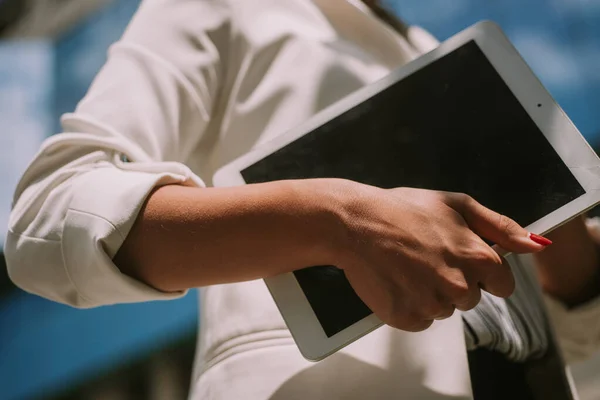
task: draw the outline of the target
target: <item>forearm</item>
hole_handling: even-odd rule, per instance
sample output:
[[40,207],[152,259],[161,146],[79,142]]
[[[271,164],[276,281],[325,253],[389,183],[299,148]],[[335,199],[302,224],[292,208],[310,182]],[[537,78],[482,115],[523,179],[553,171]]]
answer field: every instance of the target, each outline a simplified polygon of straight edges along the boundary
[[600,294],[600,255],[598,246],[588,232],[583,217],[578,217],[548,234],[547,237],[553,241],[552,245],[540,253],[535,255],[541,284],[545,291],[568,306],[576,306],[592,299]]
[[322,239],[338,237],[335,193],[326,189],[327,183],[323,181],[283,181],[270,183],[229,188],[215,188],[203,189],[171,185],[160,188],[151,194],[114,260],[122,272],[165,292],[216,284],[243,281],[270,276],[313,265],[326,264],[331,261],[329,249],[335,245]]

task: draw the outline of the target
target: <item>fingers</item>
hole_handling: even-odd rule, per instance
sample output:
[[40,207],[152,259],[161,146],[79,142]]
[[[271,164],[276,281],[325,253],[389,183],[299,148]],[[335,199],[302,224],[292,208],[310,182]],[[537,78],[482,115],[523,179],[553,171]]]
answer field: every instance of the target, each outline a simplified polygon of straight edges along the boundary
[[477,281],[472,278],[466,278],[465,271],[457,268],[452,268],[445,276],[445,281],[438,295],[442,303],[447,303],[452,304],[452,307],[463,311],[467,311],[473,308],[479,303],[481,296],[480,288]]
[[[417,332],[427,329],[433,324],[434,320],[442,320],[452,316],[455,310],[454,305],[444,296],[436,295],[436,291],[429,291],[425,288],[417,291],[405,291],[401,287],[397,286],[392,295],[392,299],[391,308],[386,323],[392,327],[406,331]],[[418,292],[422,294],[418,296],[413,295]],[[427,287],[431,287],[430,283]]]
[[514,221],[506,216],[500,214],[485,207],[467,195],[455,193],[448,193],[449,206],[454,209],[462,215],[471,230],[477,234],[497,244],[504,249],[517,253],[526,253],[537,252],[543,250],[545,246],[531,239],[529,232]]
[[480,288],[496,296],[506,298],[510,296],[514,292],[515,286],[515,281],[508,261],[503,257],[501,257],[502,263],[501,267],[490,272],[485,279],[480,282]]
[[467,311],[472,309],[476,307],[479,303],[481,299],[481,291],[479,285],[472,285],[469,289],[468,295],[463,298],[459,300],[455,305],[456,309],[463,311]]
[[432,319],[424,319],[416,317],[410,317],[408,318],[394,319],[385,323],[390,326],[397,329],[410,332],[419,332],[427,329],[433,324],[434,320]]
[[443,320],[449,318],[453,315],[456,308],[454,304],[448,304],[441,308],[443,309],[432,318],[435,320]]
[[472,266],[470,270],[474,276],[478,286],[482,289],[496,296],[505,298],[510,296],[513,292],[515,288],[515,281],[508,261],[489,246],[478,236],[474,235],[473,240],[477,243],[473,245],[475,255],[470,261]]
[[434,321],[432,320],[420,320],[413,325],[404,330],[411,332],[418,332],[423,331],[427,329],[432,325]]
[[445,280],[443,286],[446,290],[442,293],[461,311],[466,311],[474,307],[479,303],[481,296],[480,288],[500,297],[509,297],[514,290],[515,282],[508,262],[483,241],[480,237],[469,231],[469,237],[454,258],[448,259],[450,270],[445,272],[442,276]]
[[[388,325],[401,330],[412,332],[417,332],[425,330],[432,325],[434,318],[423,313],[420,307],[424,302],[417,300],[410,295],[413,294],[408,292],[391,279],[386,279],[371,271],[367,266],[357,263],[353,268],[345,269],[345,274],[355,291],[363,301],[382,321]],[[435,304],[435,302],[430,302],[427,304]]]

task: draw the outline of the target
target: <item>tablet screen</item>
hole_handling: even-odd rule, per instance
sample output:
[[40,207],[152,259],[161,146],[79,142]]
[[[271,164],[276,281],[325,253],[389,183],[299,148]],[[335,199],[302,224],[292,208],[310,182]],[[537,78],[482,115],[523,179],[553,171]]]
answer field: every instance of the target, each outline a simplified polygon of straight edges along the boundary
[[[467,193],[484,205],[515,220],[524,227],[586,193],[487,59],[476,43],[472,41],[426,66],[367,100],[242,171],[242,175],[247,184],[286,179],[329,177],[345,178],[385,188],[404,186]],[[328,338],[372,313],[353,291],[342,271],[334,267],[319,266],[296,271],[295,275]]]

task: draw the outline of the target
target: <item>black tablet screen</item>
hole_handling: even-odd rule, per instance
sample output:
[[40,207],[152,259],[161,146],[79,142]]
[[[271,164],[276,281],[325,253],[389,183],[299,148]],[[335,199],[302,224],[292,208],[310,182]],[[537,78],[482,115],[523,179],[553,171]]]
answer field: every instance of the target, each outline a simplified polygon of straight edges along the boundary
[[[527,225],[566,204],[585,192],[473,40],[372,97],[241,172],[247,183],[300,178],[335,177],[349,179],[385,188],[405,186],[467,193],[486,206]],[[332,267],[311,267],[294,273],[325,332],[330,337],[372,313],[353,291],[342,271]]]

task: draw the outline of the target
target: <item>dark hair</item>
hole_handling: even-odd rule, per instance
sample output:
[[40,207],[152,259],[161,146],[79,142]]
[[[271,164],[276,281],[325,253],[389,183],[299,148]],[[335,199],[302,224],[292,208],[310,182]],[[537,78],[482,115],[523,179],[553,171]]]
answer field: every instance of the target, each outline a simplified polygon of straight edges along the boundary
[[408,29],[408,25],[398,17],[395,13],[390,10],[386,6],[382,5],[379,0],[362,0],[373,12],[377,17],[390,26],[400,34],[405,37]]

